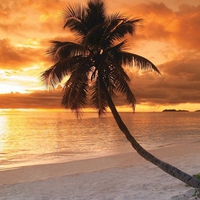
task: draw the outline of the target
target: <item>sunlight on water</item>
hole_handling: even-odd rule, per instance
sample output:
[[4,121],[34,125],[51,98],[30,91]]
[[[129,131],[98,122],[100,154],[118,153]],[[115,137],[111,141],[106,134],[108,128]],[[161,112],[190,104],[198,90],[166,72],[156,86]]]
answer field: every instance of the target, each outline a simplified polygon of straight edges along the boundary
[[[62,110],[48,110],[48,112],[44,110],[1,110],[0,113],[0,169],[10,168],[10,167],[42,163],[57,162],[76,160],[128,152],[133,151],[129,144],[119,130],[115,122],[109,112],[106,117],[98,118],[96,113],[84,113],[82,119],[76,119],[75,115]],[[130,113],[121,113],[122,118],[127,125],[130,131],[141,144],[147,148],[151,148],[184,142],[200,140],[200,126],[199,121],[200,113],[138,113],[134,114]]]
[[[8,111],[1,114],[2,131],[1,132],[1,142],[0,163],[1,167],[17,166],[20,162],[29,163],[39,162],[41,163],[62,158],[69,160],[80,159],[96,156],[106,155],[108,152],[113,150],[115,144],[111,141],[115,141],[116,136],[109,132],[109,121],[107,126],[107,118],[98,119],[96,113],[88,113],[81,119],[76,119],[75,115],[71,113],[52,111],[45,112],[45,111],[26,110],[25,112],[21,110],[16,110],[14,111]],[[101,128],[106,126],[107,132],[102,133]]]
[[7,124],[7,118],[4,116],[0,116],[0,128],[1,126],[0,133],[0,152],[3,152],[4,145],[5,141],[6,140],[2,138],[5,137],[7,130],[8,125]]
[[7,122],[7,117],[5,116],[0,116],[0,128],[1,126],[0,132],[0,136],[4,134],[6,131],[7,125],[8,127]]

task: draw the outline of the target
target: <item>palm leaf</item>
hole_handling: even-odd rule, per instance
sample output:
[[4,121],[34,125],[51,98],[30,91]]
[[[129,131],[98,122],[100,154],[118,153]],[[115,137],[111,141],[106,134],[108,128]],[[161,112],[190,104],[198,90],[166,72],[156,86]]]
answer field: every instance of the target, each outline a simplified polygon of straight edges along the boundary
[[112,83],[113,91],[115,90],[126,96],[126,101],[127,103],[132,105],[133,109],[135,106],[135,104],[136,100],[133,93],[132,92],[128,84],[129,81],[130,83],[130,78],[128,76],[125,72],[120,64],[120,62],[114,57],[109,57],[110,61],[111,59],[112,65],[110,66],[110,70],[109,77],[112,77],[111,81]]
[[66,81],[63,91],[64,89],[64,93],[63,97],[62,102],[61,104],[66,108],[69,108],[77,113],[77,116],[79,113],[81,108],[83,108],[88,102],[87,97],[89,81],[89,75],[91,71],[93,66],[93,61],[92,63],[91,57],[87,56],[89,57],[80,57],[73,70],[72,72],[71,70],[71,75],[69,79]]
[[61,82],[63,78],[67,75],[67,66],[65,62],[59,62],[57,63],[48,69],[44,71],[41,75],[41,80],[45,82],[46,86],[51,88],[52,86],[53,88],[58,85],[57,84]]
[[100,82],[99,77],[97,77],[96,80],[90,88],[91,92],[91,106],[96,109],[98,110],[98,112],[99,116],[106,112],[106,110],[107,102],[105,98],[104,91],[102,89]]
[[89,45],[91,44],[94,45],[99,45],[99,44],[102,39],[103,31],[104,31],[102,25],[100,24],[96,26],[95,26],[92,28],[90,30],[84,38],[83,41],[83,45],[87,45],[85,44]]
[[64,93],[61,104],[66,108],[70,108],[71,110],[76,112],[78,114],[80,109],[84,107],[87,103],[87,86],[88,88],[87,80],[88,80],[86,75],[84,74],[77,74],[77,72],[74,72],[70,77],[65,84],[64,91]]
[[103,2],[99,0],[95,0],[91,1],[91,0],[88,2],[88,6],[86,10],[85,23],[87,27],[87,29],[88,31],[92,29],[94,27],[105,22],[106,18],[105,10],[105,6]]
[[81,36],[85,35],[87,32],[87,27],[85,26],[86,24],[84,23],[85,13],[85,9],[82,5],[78,4],[70,4],[64,8],[63,11],[63,17],[65,21],[63,28],[67,28],[68,27],[72,32],[77,34]]
[[141,21],[141,19],[134,19],[130,20],[122,17],[117,16],[119,17],[110,22],[110,23],[108,27],[109,32],[107,33],[108,37],[106,39],[107,42],[110,43],[114,43],[114,41],[123,39],[126,34],[133,34],[135,31],[135,27],[137,23]]
[[69,58],[69,57],[76,56],[82,54],[84,54],[84,51],[81,45],[76,43],[70,42],[51,41],[52,46],[47,50],[47,54],[51,55],[55,61],[65,60]]
[[130,66],[131,68],[135,63],[135,66],[139,68],[140,69],[149,69],[155,71],[160,74],[159,70],[158,69],[152,62],[145,58],[136,54],[134,54],[126,52],[121,52],[122,60],[123,64],[126,65]]

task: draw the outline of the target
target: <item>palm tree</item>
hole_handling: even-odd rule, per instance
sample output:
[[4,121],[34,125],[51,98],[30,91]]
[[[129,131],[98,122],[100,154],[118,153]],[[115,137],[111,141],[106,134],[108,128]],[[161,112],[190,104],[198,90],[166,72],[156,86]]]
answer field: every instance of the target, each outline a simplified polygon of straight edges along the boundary
[[106,107],[109,107],[119,127],[133,147],[141,156],[169,174],[177,178],[187,184],[195,188],[200,188],[200,181],[169,164],[160,160],[145,150],[133,137],[122,120],[112,99],[121,93],[125,95],[127,103],[131,105],[134,110],[135,102],[135,98],[129,86],[130,79],[122,67],[127,66],[132,67],[133,65],[141,69],[149,69],[159,73],[159,71],[153,63],[144,57],[124,51],[128,41],[124,39],[126,34],[133,34],[135,31],[135,25],[142,20],[124,17],[120,14],[116,14],[108,16],[105,11],[105,6],[103,0],[89,0],[86,6],[77,4],[67,6],[63,11],[65,20],[63,28],[69,28],[72,33],[76,35],[77,39],[76,42],[71,42],[51,41],[52,44],[46,53],[50,54],[54,61],[54,65],[42,73],[41,78],[46,82],[47,86],[55,87],[59,83],[67,76],[69,77],[64,86],[63,91],[62,105],[66,108],[69,108],[78,115],[82,109],[89,104],[98,111],[99,116],[106,112]]

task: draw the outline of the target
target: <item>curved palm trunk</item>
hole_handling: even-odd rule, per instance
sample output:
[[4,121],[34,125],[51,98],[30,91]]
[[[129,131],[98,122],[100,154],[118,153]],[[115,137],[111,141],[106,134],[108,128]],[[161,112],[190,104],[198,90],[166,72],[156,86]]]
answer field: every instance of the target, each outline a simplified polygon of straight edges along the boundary
[[144,149],[135,139],[130,133],[126,126],[122,120],[107,90],[107,89],[103,83],[102,85],[103,89],[108,103],[108,105],[111,110],[117,124],[120,129],[124,134],[133,147],[143,158],[152,163],[167,173],[174,177],[191,186],[192,187],[196,188],[200,188],[200,181],[175,167],[157,158]]

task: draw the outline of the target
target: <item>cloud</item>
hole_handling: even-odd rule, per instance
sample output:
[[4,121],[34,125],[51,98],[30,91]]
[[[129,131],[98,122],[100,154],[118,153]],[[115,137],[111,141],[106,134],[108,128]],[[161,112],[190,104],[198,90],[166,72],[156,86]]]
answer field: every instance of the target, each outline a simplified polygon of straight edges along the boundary
[[199,36],[200,28],[199,24],[200,14],[200,5],[196,7],[195,6],[183,5],[181,6],[180,7],[180,11],[178,12],[176,16],[178,21],[177,24],[177,30],[174,34],[175,40],[176,38],[176,43],[182,48],[184,48],[192,50],[192,49],[198,51],[200,50],[200,34]]
[[[199,103],[200,95],[199,89],[200,83],[200,79],[199,60],[193,57],[193,58],[184,59],[171,61],[161,65],[157,67],[161,70],[161,75],[154,72],[133,70],[134,71],[126,71],[131,79],[130,86],[135,96],[138,104],[143,104],[155,106],[164,105],[176,105],[182,103]],[[61,99],[63,94],[61,89],[50,91],[34,91],[29,94],[21,94],[17,93],[7,94],[0,94],[0,107],[7,107],[11,106],[18,107],[49,108],[60,108]],[[127,105],[123,96],[120,96],[114,100],[117,106]]]
[[60,12],[63,6],[63,2],[58,0],[53,0],[49,1],[43,0],[38,0],[34,1],[28,0],[17,0],[19,1],[12,0],[7,1],[0,1],[0,15],[5,19],[0,22],[0,31],[4,34],[3,38],[14,37],[20,39],[20,37],[26,38],[35,37],[42,38],[45,32],[47,34],[58,31],[59,21]]
[[[199,82],[200,72],[199,66],[200,60],[200,28],[199,24],[200,14],[200,5],[179,4],[173,1],[149,2],[138,0],[133,1],[127,0],[114,2],[106,0],[108,13],[115,13],[119,11],[128,16],[139,18],[143,18],[142,25],[136,26],[136,34],[132,37],[128,37],[131,46],[130,50],[147,58],[154,62],[160,70],[162,75],[146,72],[128,72],[131,79],[131,88],[135,95],[138,103],[144,103],[153,105],[187,103],[199,103],[200,95],[200,80]],[[72,1],[56,0],[49,1],[45,0],[17,0],[10,0],[8,1],[0,1],[0,15],[1,19],[0,26],[0,32],[1,36],[0,45],[0,68],[8,72],[4,76],[4,80],[9,76],[18,74],[21,69],[25,75],[23,70],[33,66],[39,66],[37,75],[52,65],[50,58],[45,55],[46,50],[50,47],[49,40],[74,41],[74,35],[67,30],[62,30],[61,17],[61,12],[65,5]],[[29,94],[22,94],[16,93],[0,95],[0,106],[9,106],[9,105],[21,107],[41,107],[59,107],[62,94],[57,91],[52,92],[38,91],[34,91]],[[123,97],[116,99],[117,105],[124,105]],[[176,10],[171,6],[176,3]],[[34,71],[27,71],[28,76]],[[180,2],[187,2],[186,0]]]
[[161,75],[156,74],[152,72],[142,72],[142,74],[135,73],[128,73],[131,79],[131,83],[130,86],[136,97],[138,103],[148,103],[153,105],[170,104],[189,103],[187,102],[194,103],[199,103],[200,95],[200,80],[199,59],[195,58],[184,59],[171,61],[161,65],[157,67],[161,70]]
[[136,33],[132,40],[132,44],[137,44],[138,41],[146,41],[147,44],[150,41],[154,41],[165,42],[171,44],[172,48],[187,49],[198,51],[200,50],[200,34],[199,36],[200,28],[199,24],[200,14],[200,5],[194,6],[186,4],[182,4],[177,11],[175,11],[168,7],[163,3],[149,2],[151,3],[147,3],[133,4],[129,3],[129,5],[125,7],[121,4],[121,10],[125,12],[129,16],[143,19],[142,26],[136,26]]
[[19,93],[1,94],[0,95],[0,108],[61,108],[61,91],[59,90],[48,92],[50,91],[35,91],[32,93],[27,93],[23,94]]
[[15,46],[12,45],[10,40],[8,39],[2,39],[4,40],[0,40],[0,69],[18,69],[29,66],[35,65],[35,64],[48,61],[48,59],[45,55],[45,51],[42,47],[41,49],[36,48],[32,48],[29,43],[29,45]]

